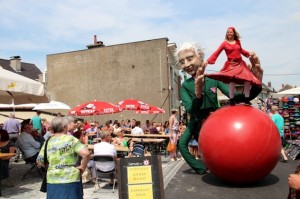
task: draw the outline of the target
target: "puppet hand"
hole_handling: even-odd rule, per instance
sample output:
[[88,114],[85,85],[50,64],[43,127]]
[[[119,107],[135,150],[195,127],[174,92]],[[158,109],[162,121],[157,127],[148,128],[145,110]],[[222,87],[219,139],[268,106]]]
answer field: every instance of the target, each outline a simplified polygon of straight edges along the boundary
[[254,55],[249,58],[249,59],[251,63],[250,69],[254,76],[255,75],[261,82],[262,80],[263,74],[263,70],[261,66],[259,58],[255,55],[255,52]]
[[200,76],[204,74],[205,68],[206,67],[205,62],[203,63],[202,64],[198,69],[196,73],[196,77]]
[[202,97],[202,93],[204,84],[204,75],[202,74],[198,76],[197,76],[195,80],[195,94],[197,98],[201,98]]
[[250,58],[256,56],[255,52],[249,52],[250,56]]
[[202,63],[202,67],[205,69],[207,67],[208,63],[207,61],[206,61]]

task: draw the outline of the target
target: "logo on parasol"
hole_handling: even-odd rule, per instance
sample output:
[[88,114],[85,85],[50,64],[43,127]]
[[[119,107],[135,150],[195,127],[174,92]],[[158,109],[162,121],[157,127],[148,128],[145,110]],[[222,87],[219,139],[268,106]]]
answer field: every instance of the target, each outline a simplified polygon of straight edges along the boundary
[[13,83],[8,84],[7,89],[12,89],[16,87],[16,83],[15,82],[11,82]]
[[86,105],[84,109],[95,109],[95,105],[91,103],[87,105]]

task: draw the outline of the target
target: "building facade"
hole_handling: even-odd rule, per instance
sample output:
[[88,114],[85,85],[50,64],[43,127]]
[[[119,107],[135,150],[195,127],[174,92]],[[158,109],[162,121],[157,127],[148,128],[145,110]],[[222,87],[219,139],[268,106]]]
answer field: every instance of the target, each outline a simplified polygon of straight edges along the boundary
[[0,67],[11,72],[13,72],[36,81],[43,82],[42,73],[40,70],[35,64],[31,63],[21,62],[21,60],[22,60],[20,56],[11,56],[9,60],[7,59],[1,59],[0,57]]
[[[118,114],[97,116],[93,117],[101,123],[109,119],[115,119],[119,120],[126,119],[135,119],[143,121],[146,119],[163,122],[168,120],[171,108],[180,108],[179,95],[180,79],[173,55],[176,45],[168,43],[168,38],[163,38],[122,44],[109,46],[104,46],[102,42],[97,41],[95,36],[94,43],[84,50],[47,55],[47,89],[51,99],[63,102],[73,107],[86,102],[96,100],[110,102],[115,104],[120,101],[127,99],[134,98],[155,106],[162,107],[167,113],[155,115],[145,115],[137,114],[133,111],[124,111]],[[90,120],[91,116],[85,119]]]

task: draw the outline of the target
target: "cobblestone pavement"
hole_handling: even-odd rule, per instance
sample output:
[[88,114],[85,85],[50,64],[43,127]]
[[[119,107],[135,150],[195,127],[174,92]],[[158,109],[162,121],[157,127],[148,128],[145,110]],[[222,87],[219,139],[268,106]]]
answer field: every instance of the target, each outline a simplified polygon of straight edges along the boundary
[[[6,179],[2,181],[2,198],[17,199],[32,198],[30,199],[42,198],[46,198],[46,194],[39,191],[42,180],[40,176],[39,176],[37,172],[32,172],[22,181],[23,174],[31,167],[23,161],[16,163],[11,163],[10,175],[9,180]],[[108,181],[106,182],[101,182],[100,186],[104,188],[94,193],[94,186],[92,183],[88,183],[84,184],[84,199],[114,199],[118,198],[118,187],[116,187],[116,190],[113,194],[111,191],[112,187],[108,186]],[[184,163],[184,160],[178,161],[170,162],[168,157],[161,156],[164,180],[164,185],[166,189],[166,187],[176,173]],[[12,183],[14,186],[12,187],[7,186]]]

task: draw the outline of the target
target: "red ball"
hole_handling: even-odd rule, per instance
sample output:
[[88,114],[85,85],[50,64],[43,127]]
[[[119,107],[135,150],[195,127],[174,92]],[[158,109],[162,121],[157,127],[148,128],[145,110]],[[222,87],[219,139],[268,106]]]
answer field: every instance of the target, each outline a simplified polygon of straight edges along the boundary
[[281,145],[280,135],[276,126],[269,116],[254,107],[241,105],[223,107],[211,114],[204,123],[201,129],[199,139],[199,146],[202,153],[202,157],[203,161],[209,170],[215,175],[221,179],[229,182],[238,183],[248,183],[255,182],[263,178],[273,170],[277,163],[280,155]]

